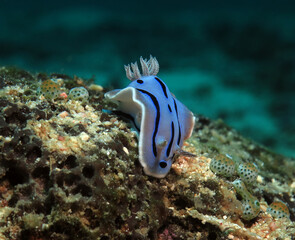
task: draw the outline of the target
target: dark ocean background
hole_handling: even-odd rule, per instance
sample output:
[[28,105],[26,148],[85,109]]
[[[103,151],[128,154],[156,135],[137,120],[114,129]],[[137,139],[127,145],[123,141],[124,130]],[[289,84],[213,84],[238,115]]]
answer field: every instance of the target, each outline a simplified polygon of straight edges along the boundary
[[169,87],[172,92],[193,111],[213,119],[220,118],[246,136],[280,153],[295,157],[295,1],[206,1],[131,1],[16,1],[0,0],[0,65],[13,65],[33,72],[62,73],[88,78],[94,77],[96,83],[107,88],[121,88],[129,83],[125,75],[123,65],[138,60],[140,56],[147,57],[151,54],[157,57],[160,64],[159,76]]

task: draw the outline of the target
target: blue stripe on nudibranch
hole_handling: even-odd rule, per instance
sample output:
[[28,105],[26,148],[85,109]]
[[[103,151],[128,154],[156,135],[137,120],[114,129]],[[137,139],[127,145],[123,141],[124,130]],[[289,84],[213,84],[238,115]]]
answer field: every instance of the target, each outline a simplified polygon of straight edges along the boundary
[[158,81],[161,86],[162,89],[166,98],[168,98],[166,86],[165,85],[159,78],[155,77],[156,81]]
[[169,157],[171,151],[172,143],[173,145],[174,135],[174,124],[172,120],[171,125],[171,137],[170,142],[167,149],[166,153],[166,157]]
[[159,123],[160,119],[160,107],[158,101],[155,96],[147,91],[146,91],[142,89],[138,89],[137,87],[137,90],[143,93],[148,95],[151,99],[156,108],[157,113],[156,115],[155,126],[153,135],[152,139],[153,149],[153,153],[155,157],[157,157],[157,153],[156,142],[155,143],[156,136],[158,132]]
[[180,125],[178,120],[179,131],[179,135],[177,143],[179,147],[180,144],[181,136],[181,130]]

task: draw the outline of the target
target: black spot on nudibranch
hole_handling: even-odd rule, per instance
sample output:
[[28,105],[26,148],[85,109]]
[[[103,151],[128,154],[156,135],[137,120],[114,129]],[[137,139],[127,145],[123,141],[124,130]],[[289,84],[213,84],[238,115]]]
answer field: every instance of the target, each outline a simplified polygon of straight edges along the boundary
[[160,160],[159,166],[162,168],[166,168],[167,166],[167,165],[166,161],[162,160],[161,162]]
[[159,78],[155,77],[156,81],[158,81],[161,86],[163,91],[166,98],[168,98],[166,86],[165,85]]
[[143,80],[139,80],[141,79],[137,80],[137,83],[142,84],[143,84]]
[[168,103],[168,108],[171,113],[172,111],[172,110],[169,104]]

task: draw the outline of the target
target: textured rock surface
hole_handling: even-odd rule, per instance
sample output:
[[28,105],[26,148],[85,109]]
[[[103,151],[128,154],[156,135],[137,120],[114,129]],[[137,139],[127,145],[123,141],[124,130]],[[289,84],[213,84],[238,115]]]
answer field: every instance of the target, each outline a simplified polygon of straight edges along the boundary
[[[178,157],[167,177],[163,179],[157,179],[145,176],[138,161],[136,135],[132,132],[127,124],[116,116],[103,113],[102,109],[114,107],[104,101],[102,87],[91,85],[82,79],[56,74],[49,76],[45,74],[32,75],[26,71],[2,67],[0,73],[0,239],[150,239],[262,239],[268,236],[272,239],[290,239],[294,236],[295,204],[294,200],[295,184],[295,161],[276,154],[243,137],[220,121],[214,121],[198,116],[193,136],[185,145],[184,149],[196,154],[197,158]],[[212,173],[209,168],[211,159],[219,154],[229,154],[239,162],[254,162],[259,169],[258,182],[248,190],[259,200],[261,208],[259,215],[251,221],[242,220],[242,204],[231,183],[235,178],[223,178]],[[51,78],[58,78],[63,92],[68,93],[70,88],[84,86],[89,92],[89,102],[84,102],[69,100],[64,95],[53,101],[46,100],[38,90],[42,81]],[[273,219],[265,210],[274,200],[281,200],[288,206],[291,218]]]

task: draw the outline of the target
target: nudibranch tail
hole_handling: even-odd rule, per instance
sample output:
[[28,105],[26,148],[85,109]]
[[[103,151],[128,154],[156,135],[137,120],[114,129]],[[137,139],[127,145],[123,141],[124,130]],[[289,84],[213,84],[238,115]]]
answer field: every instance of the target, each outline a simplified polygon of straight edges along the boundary
[[141,57],[140,58],[141,70],[142,68],[142,75],[140,72],[137,62],[129,64],[124,66],[126,73],[127,78],[131,80],[132,81],[136,80],[142,77],[143,76],[156,76],[159,71],[159,64],[156,58],[151,56],[150,54],[150,59],[148,60]]

